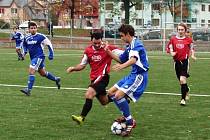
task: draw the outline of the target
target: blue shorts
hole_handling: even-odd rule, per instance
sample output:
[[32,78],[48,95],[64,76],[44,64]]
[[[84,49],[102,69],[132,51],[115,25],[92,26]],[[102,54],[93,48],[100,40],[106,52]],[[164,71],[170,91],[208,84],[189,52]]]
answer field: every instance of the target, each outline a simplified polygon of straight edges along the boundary
[[22,49],[22,43],[18,44],[16,44],[16,49]]
[[41,69],[45,67],[44,60],[45,62],[45,58],[33,58],[31,61],[30,68],[32,68],[37,71],[39,69]]
[[138,74],[131,74],[125,77],[119,81],[114,85],[117,89],[121,90],[135,102],[138,100],[143,93],[146,88],[148,81],[148,72],[144,72],[146,73]]

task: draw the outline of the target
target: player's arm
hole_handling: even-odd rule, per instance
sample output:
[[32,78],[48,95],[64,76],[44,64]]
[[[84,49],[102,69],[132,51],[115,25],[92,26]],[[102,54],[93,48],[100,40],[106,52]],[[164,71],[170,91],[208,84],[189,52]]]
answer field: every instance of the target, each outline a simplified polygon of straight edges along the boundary
[[[114,53],[114,51],[112,51],[109,48],[108,44],[106,44],[106,46],[104,47],[104,49],[109,56],[116,61],[120,63],[122,63],[118,55],[116,55],[116,53]],[[115,51],[116,51],[116,50]]]
[[118,71],[122,69],[124,69],[136,63],[137,59],[137,57],[133,56],[129,59],[129,60],[122,64],[117,64],[112,67],[114,69],[112,70]]
[[190,46],[190,54],[192,59],[194,60],[198,59],[195,57],[195,52],[193,43],[191,43]]
[[173,58],[175,56],[177,52],[174,51],[172,41],[173,43],[173,39],[172,37],[166,47],[166,52],[169,53]]
[[74,71],[80,71],[84,69],[88,63],[88,58],[86,54],[84,54],[80,64],[77,65],[73,67],[68,67],[66,71],[68,72],[66,73],[70,73]]
[[24,37],[23,44],[23,56],[24,58],[27,53],[28,52],[27,45],[25,38]]
[[43,44],[47,46],[49,51],[48,56],[49,60],[53,60],[54,54],[54,52],[52,44],[48,38],[47,37],[43,40]]
[[169,46],[168,45],[170,55],[173,57],[178,53],[176,52],[174,52],[173,47],[172,43],[171,45],[170,43]]

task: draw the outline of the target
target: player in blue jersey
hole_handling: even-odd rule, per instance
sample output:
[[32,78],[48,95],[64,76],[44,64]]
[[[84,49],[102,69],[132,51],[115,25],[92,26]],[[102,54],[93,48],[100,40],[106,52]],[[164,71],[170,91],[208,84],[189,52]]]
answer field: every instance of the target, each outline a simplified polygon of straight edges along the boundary
[[135,121],[131,115],[129,108],[129,105],[125,97],[129,97],[133,102],[136,102],[140,97],[143,93],[147,85],[148,77],[148,73],[149,67],[147,55],[144,46],[140,40],[134,37],[135,32],[133,27],[130,25],[124,24],[117,30],[119,30],[120,36],[122,40],[126,43],[126,48],[123,54],[122,54],[118,56],[114,54],[107,48],[105,48],[108,54],[115,60],[120,63],[113,66],[113,70],[118,71],[119,71],[130,66],[131,66],[131,73],[120,80],[112,87],[108,90],[108,93],[111,98],[114,102],[118,109],[122,112],[123,116],[119,118],[115,121],[125,121],[126,123],[126,127],[125,131],[123,131],[121,135],[124,136],[128,136],[136,125]]
[[24,60],[24,58],[22,54],[22,48],[24,37],[24,35],[20,32],[18,31],[18,27],[14,27],[13,30],[12,37],[11,35],[11,40],[15,40],[16,46],[16,51],[18,56],[18,60]]
[[27,88],[21,90],[19,90],[25,94],[25,95],[30,96],[31,92],[35,79],[35,74],[37,70],[41,76],[45,77],[50,80],[55,81],[55,82],[59,90],[60,88],[60,77],[57,77],[50,73],[45,70],[45,61],[44,46],[47,46],[49,51],[49,57],[48,55],[49,60],[53,60],[54,54],[53,48],[51,43],[49,39],[44,35],[40,33],[37,33],[37,25],[36,23],[31,21],[28,26],[29,30],[29,34],[25,36],[23,44],[24,52],[24,57],[29,51],[31,62],[29,67],[29,71],[28,84]]

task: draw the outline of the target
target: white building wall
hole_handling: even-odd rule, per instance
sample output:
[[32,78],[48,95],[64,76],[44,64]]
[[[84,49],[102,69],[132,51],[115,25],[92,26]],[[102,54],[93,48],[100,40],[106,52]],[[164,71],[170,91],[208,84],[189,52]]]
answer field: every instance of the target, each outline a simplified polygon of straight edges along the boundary
[[[152,19],[159,19],[160,23],[159,22],[159,26],[153,27],[154,28],[174,28],[173,17],[168,7],[167,5],[165,9],[165,13],[163,12],[161,16],[159,13],[160,12],[153,10],[155,11],[152,11],[152,4],[148,2],[145,2],[144,5],[144,10],[135,10],[135,7],[133,7],[129,10],[131,11],[130,14],[133,12],[135,12],[137,14],[136,19],[144,19],[144,25],[136,25],[136,21],[134,20],[130,22],[131,25],[138,29],[138,28],[142,28],[150,21],[152,21]],[[209,7],[210,3],[204,3],[194,2],[193,4],[192,2],[191,13],[191,17],[197,19],[197,22],[195,23],[188,23],[191,24],[191,28],[208,28],[208,25],[210,29],[210,14]],[[113,21],[117,21],[117,22],[122,19],[125,19],[124,15],[125,11],[121,11],[120,15],[119,16],[121,17],[116,16],[112,17]],[[108,9],[105,13],[105,18],[110,18],[110,9],[108,12]],[[204,4],[205,6],[205,11],[201,11],[202,6],[200,5]],[[196,9],[199,11],[197,15],[194,13],[195,9]],[[201,20],[205,20],[205,23],[201,24]],[[120,7],[121,3],[118,3],[118,7]],[[152,13],[153,12],[153,16],[154,17],[151,17]],[[105,24],[107,24],[106,22]]]

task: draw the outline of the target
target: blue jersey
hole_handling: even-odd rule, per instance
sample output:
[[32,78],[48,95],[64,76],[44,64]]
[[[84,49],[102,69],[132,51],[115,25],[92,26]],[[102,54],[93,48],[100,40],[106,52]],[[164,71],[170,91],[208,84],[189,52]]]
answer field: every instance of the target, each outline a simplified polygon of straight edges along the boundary
[[14,40],[15,40],[16,44],[16,45],[20,45],[23,41],[24,39],[24,35],[20,32],[14,32],[12,35],[11,39]]
[[140,74],[144,72],[148,71],[149,67],[148,59],[145,48],[144,47],[142,43],[139,39],[135,38],[133,38],[132,42],[126,46],[126,49],[123,54],[122,53],[119,57],[122,63],[124,63],[130,59],[131,57],[135,57],[137,60],[137,61],[133,66],[132,64],[131,74]]
[[24,51],[25,55],[28,51],[29,52],[31,60],[34,58],[45,58],[44,50],[44,46],[48,46],[49,51],[49,55],[52,59],[54,54],[52,45],[49,39],[44,35],[40,33],[36,33],[35,35],[29,34],[24,38],[24,44],[23,42]]

